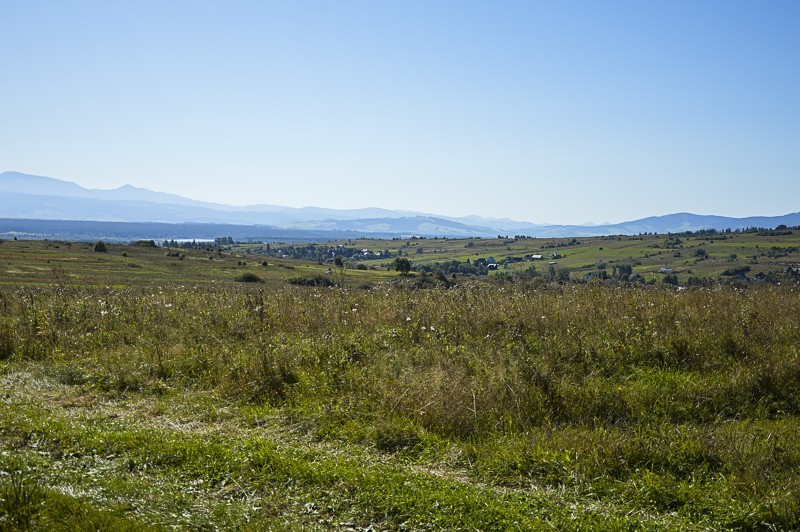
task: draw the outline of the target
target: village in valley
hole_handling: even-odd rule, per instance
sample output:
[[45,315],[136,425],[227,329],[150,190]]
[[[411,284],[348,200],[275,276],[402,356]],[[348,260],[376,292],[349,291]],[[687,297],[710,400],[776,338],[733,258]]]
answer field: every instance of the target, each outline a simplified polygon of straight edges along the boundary
[[[305,260],[352,270],[396,271],[398,257],[409,262],[408,272],[445,275],[452,278],[489,276],[524,279],[540,278],[565,282],[609,281],[637,284],[667,283],[676,286],[700,286],[712,283],[776,283],[800,276],[800,229],[782,226],[775,229],[753,228],[748,230],[724,231],[708,230],[678,234],[539,239],[526,236],[500,236],[496,239],[441,239],[417,237],[387,240],[363,238],[327,243],[241,243],[219,239],[213,244],[230,253],[281,259]],[[326,267],[326,275],[334,270]]]
[[[107,268],[137,268],[138,278],[204,279],[229,280],[249,271],[253,279],[331,284],[349,282],[364,285],[391,280],[399,273],[423,286],[431,286],[438,279],[448,285],[473,279],[572,282],[596,282],[629,285],[669,285],[678,287],[709,286],[715,284],[775,284],[797,281],[800,276],[800,229],[782,227],[775,229],[756,228],[733,231],[703,231],[679,234],[540,239],[527,236],[500,236],[495,239],[461,239],[412,237],[387,240],[363,238],[314,243],[290,242],[237,241],[229,236],[206,241],[169,239],[138,241],[129,245],[102,243],[109,252],[101,255],[94,253],[63,257],[73,251],[94,249],[94,244],[50,241],[3,241],[5,257],[20,259],[6,268],[5,284],[78,279],[81,257],[91,261],[102,260]],[[141,254],[147,259],[138,264],[131,261]],[[102,270],[93,274],[102,278]]]

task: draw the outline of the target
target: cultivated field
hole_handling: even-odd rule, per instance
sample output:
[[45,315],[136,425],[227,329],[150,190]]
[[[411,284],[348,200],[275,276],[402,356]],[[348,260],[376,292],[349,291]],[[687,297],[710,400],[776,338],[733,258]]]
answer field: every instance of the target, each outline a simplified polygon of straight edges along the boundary
[[[90,243],[4,242],[0,251],[0,529],[338,529],[342,530],[719,529],[789,530],[800,527],[800,290],[791,282],[676,289],[663,285],[575,284],[520,278],[453,279],[428,289],[386,268],[391,261],[372,258],[363,270],[260,254],[239,244],[224,250],[170,250],[140,246],[110,246],[101,254]],[[715,261],[752,266],[747,275],[780,271],[797,260],[795,235],[769,237],[743,233],[722,241],[681,237],[683,248],[664,247],[666,236],[549,245],[532,239],[465,240],[355,241],[349,244],[374,251],[423,247],[401,256],[432,263],[553,250],[579,279],[583,265],[641,260],[633,269],[680,267],[701,275]],[[329,278],[338,286],[295,286],[286,281],[301,278]],[[531,267],[523,260],[506,270]]]

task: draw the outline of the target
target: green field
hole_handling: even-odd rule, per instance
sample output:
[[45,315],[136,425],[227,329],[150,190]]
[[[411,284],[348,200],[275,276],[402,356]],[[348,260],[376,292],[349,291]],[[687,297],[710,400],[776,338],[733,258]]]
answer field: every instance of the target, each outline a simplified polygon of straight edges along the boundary
[[[0,284],[19,285],[87,283],[99,286],[142,284],[157,282],[181,282],[207,284],[227,284],[245,273],[252,273],[267,283],[281,285],[289,279],[329,275],[337,284],[348,287],[380,283],[394,278],[394,259],[399,256],[409,259],[416,268],[436,269],[440,264],[494,258],[499,268],[490,275],[515,275],[533,271],[542,276],[552,268],[563,270],[568,280],[583,281],[588,273],[595,276],[603,271],[611,275],[616,268],[627,266],[645,282],[661,282],[664,278],[663,268],[671,269],[679,284],[687,284],[691,279],[728,282],[734,278],[728,273],[743,269],[750,280],[766,275],[775,283],[787,268],[800,266],[800,231],[788,231],[781,235],[755,232],[675,235],[655,235],[546,239],[524,238],[470,239],[343,240],[310,245],[318,249],[334,249],[321,260],[299,260],[284,256],[289,248],[304,249],[308,244],[273,244],[269,254],[265,254],[265,245],[240,243],[200,249],[187,249],[107,244],[107,253],[94,253],[92,242],[4,241],[0,246]],[[334,268],[333,259],[338,245],[352,251],[389,252],[389,258],[362,258],[359,253],[346,258],[344,268]]]
[[[674,289],[661,282],[660,267],[674,267],[682,282],[693,276],[725,281],[724,270],[749,265],[749,279],[761,272],[777,275],[798,260],[796,234],[768,237],[752,233],[681,238],[666,248],[667,236],[544,241],[535,239],[356,241],[323,244],[391,252],[388,258],[334,262],[282,258],[278,244],[265,256],[251,243],[201,251],[112,244],[102,254],[86,243],[2,241],[0,256],[0,530],[305,529],[362,530],[576,530],[791,530],[800,526],[800,288],[793,280]],[[534,266],[545,272],[552,258],[510,264],[482,279],[463,276],[420,285],[423,274],[400,275],[390,268],[398,250],[416,265],[552,253],[575,281],[604,262],[607,270],[626,263],[655,284],[552,282],[539,277],[500,275]],[[336,286],[295,286],[289,280],[327,278]],[[263,282],[238,282],[247,273]]]
[[[551,262],[556,262],[558,268],[568,268],[572,279],[580,280],[588,273],[597,271],[597,265],[602,263],[609,272],[614,266],[631,265],[634,272],[648,280],[664,278],[658,271],[662,268],[673,269],[680,282],[685,283],[690,277],[718,279],[724,271],[746,266],[750,268],[748,275],[752,277],[762,273],[781,273],[787,266],[800,264],[800,230],[786,235],[766,235],[758,232],[679,235],[655,235],[545,239],[526,238],[494,239],[415,239],[400,241],[363,240],[349,241],[349,245],[376,250],[401,251],[416,264],[434,264],[455,260],[461,262],[478,258],[494,257],[500,264],[508,257],[523,258],[527,255],[542,255],[542,259],[501,265],[499,272],[519,272],[534,266],[540,271],[546,271]],[[384,266],[385,261],[366,261]]]

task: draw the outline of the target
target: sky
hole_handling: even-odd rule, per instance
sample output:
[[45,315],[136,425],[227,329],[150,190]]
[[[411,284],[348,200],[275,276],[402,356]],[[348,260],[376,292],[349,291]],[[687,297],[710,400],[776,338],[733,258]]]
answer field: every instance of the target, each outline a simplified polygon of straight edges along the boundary
[[126,184],[232,205],[264,204],[340,208],[380,207],[458,216],[469,215],[561,224],[617,222],[676,212],[732,216],[777,215],[800,211],[800,6],[796,0],[546,1],[387,0],[335,1],[83,1],[0,0],[0,171],[16,171],[72,181],[89,188],[115,188]]

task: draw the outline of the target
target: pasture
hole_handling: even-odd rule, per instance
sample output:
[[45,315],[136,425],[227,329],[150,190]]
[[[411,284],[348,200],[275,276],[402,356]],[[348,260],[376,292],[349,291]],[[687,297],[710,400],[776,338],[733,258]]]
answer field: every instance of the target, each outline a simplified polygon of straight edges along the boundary
[[[598,263],[610,271],[614,266],[628,265],[646,280],[660,281],[664,276],[658,272],[663,268],[672,269],[682,285],[691,277],[718,279],[726,270],[747,267],[749,276],[782,272],[787,266],[800,265],[800,231],[787,231],[788,235],[755,232],[676,235],[652,235],[591,237],[548,239],[527,238],[459,239],[356,240],[335,242],[377,251],[387,249],[395,253],[399,251],[415,264],[430,265],[452,261],[464,262],[492,256],[500,265],[499,273],[519,273],[533,266],[541,272],[547,270],[552,261],[559,268],[566,268],[573,279],[581,279],[588,273],[597,271]],[[386,261],[378,259],[364,263],[385,266]],[[525,256],[541,255],[542,259],[525,261]],[[520,261],[503,264],[506,258],[520,259]]]
[[[328,263],[259,256],[237,244],[226,250],[170,250],[140,246],[112,246],[98,254],[90,243],[8,242],[0,243],[0,526],[4,529],[75,530],[203,529],[468,530],[591,529],[702,530],[715,529],[784,530],[800,527],[800,289],[793,283],[695,288],[679,291],[661,285],[634,287],[461,279],[450,288],[413,289],[377,258],[373,269],[332,268]],[[355,246],[378,249],[424,248],[406,255],[420,262],[555,249],[579,273],[583,264],[640,259],[636,268],[657,267],[679,257],[656,236],[640,240],[612,238],[546,248],[532,239],[477,241],[354,241]],[[702,246],[710,257],[681,267],[701,272],[716,261],[752,261],[751,267],[779,269],[797,256],[763,257],[753,250],[792,247],[791,237],[736,235],[725,241],[684,239],[681,255]],[[287,280],[315,276],[337,280],[338,286],[294,286]],[[236,282],[247,272],[264,282]]]

